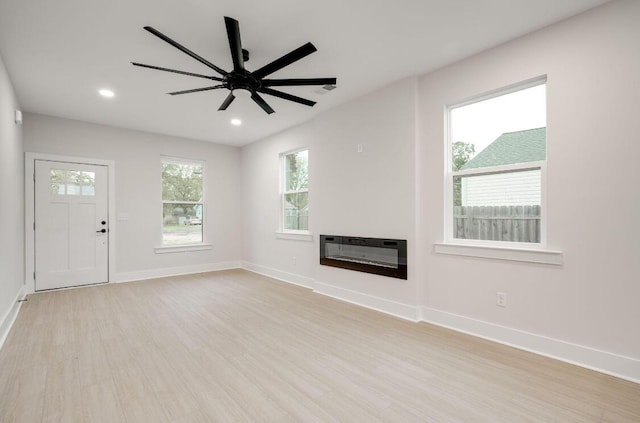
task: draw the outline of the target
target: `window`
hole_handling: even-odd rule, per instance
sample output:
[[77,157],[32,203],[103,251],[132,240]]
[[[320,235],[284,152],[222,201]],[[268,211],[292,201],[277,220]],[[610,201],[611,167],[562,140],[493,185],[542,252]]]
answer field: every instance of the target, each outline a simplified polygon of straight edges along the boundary
[[188,161],[180,159],[162,158],[162,204],[163,208],[162,245],[171,246],[203,243],[203,231],[204,217],[203,208],[204,204],[203,197],[203,172],[204,164],[200,162]]
[[95,196],[95,172],[58,169],[51,169],[50,173],[51,193],[55,195],[70,195]]
[[449,135],[448,140],[448,161],[447,240],[466,243],[480,242],[486,245],[497,245],[507,243],[524,243],[523,245],[544,245],[544,232],[543,228],[544,184],[546,156],[546,80],[540,79],[522,85],[448,108]]
[[280,159],[281,165],[281,216],[282,218],[281,227],[284,232],[308,231],[308,218],[309,214],[308,193],[308,150],[299,150],[299,151],[283,154]]

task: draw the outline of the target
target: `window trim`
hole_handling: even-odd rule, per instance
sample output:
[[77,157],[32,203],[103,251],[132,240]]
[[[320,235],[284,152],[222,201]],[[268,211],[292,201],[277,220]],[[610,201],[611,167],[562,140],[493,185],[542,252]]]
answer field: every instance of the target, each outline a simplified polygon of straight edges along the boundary
[[171,245],[166,245],[158,246],[153,249],[156,254],[160,254],[184,252],[210,250],[214,247],[210,244],[203,243],[201,244],[193,244]]
[[[532,79],[487,92],[444,107],[445,162],[444,175],[444,242],[434,243],[434,251],[438,253],[491,258],[501,258],[506,260],[529,261],[550,264],[562,264],[562,252],[547,250],[547,160],[489,167],[456,171],[452,170],[453,158],[451,132],[451,110],[534,87],[547,84],[547,76],[541,76]],[[453,234],[453,181],[456,176],[463,176],[482,175],[540,169],[541,183],[540,243],[516,242],[488,240],[471,240],[455,238]],[[534,254],[522,255],[521,251],[542,252],[542,257]],[[546,253],[556,254],[561,256],[546,260]]]
[[[153,249],[156,254],[179,252],[197,251],[211,249],[212,245],[208,241],[205,230],[207,222],[205,217],[207,208],[205,199],[206,185],[206,161],[181,157],[160,155],[160,166],[160,221],[159,244]],[[198,243],[194,243],[174,245],[168,245],[163,243],[163,234],[164,218],[163,214],[164,204],[190,204],[202,206],[202,223],[201,227],[202,235],[202,241]],[[199,165],[202,167],[202,196],[200,201],[184,201],[164,200],[162,192],[162,168],[164,163]]]
[[309,180],[307,183],[307,188],[303,190],[293,191],[286,191],[285,187],[286,183],[286,157],[303,151],[307,151],[307,157],[309,160],[310,150],[307,146],[291,150],[279,154],[279,220],[278,229],[276,232],[276,238],[278,239],[311,241],[313,239],[312,234],[309,228],[305,230],[285,229],[285,194],[302,193],[307,193],[307,198],[310,199],[309,191]]
[[289,232],[285,232],[277,231],[275,234],[276,239],[292,240],[299,241],[309,241],[309,242],[313,241],[313,234],[308,231],[295,231],[289,230]]
[[[446,106],[447,112],[453,109],[465,106],[487,100],[504,95],[505,95],[535,87],[541,85],[547,84],[547,75],[541,75],[524,81],[518,82],[499,88],[487,91],[480,94],[471,96],[456,102],[450,104]],[[449,118],[448,112],[445,118]]]
[[[442,242],[436,242],[434,245],[434,252],[440,254],[454,255],[461,256],[502,260],[524,262],[563,266],[563,252],[544,248],[519,247],[524,243],[512,243],[519,246],[493,246],[482,244],[465,243],[465,244]],[[478,240],[468,240],[472,242]]]

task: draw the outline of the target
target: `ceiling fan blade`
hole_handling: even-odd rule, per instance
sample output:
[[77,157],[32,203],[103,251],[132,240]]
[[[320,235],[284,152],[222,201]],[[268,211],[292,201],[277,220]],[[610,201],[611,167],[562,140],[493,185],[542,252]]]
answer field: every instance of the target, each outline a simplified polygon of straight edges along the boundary
[[303,78],[301,79],[265,79],[261,81],[262,86],[268,87],[273,86],[292,86],[315,85],[335,85],[338,79],[334,78]]
[[251,96],[251,97],[267,114],[271,114],[275,112],[274,111],[258,93],[253,92]]
[[213,90],[222,88],[226,88],[225,87],[224,85],[215,85],[217,86],[213,86],[201,88],[192,89],[188,90],[173,92],[168,93],[168,94],[173,95],[178,95],[192,93],[204,91]]
[[299,60],[318,50],[316,48],[312,43],[308,42],[302,46],[286,54],[252,73],[253,77],[260,79]]
[[223,79],[221,78],[210,76],[199,74],[183,71],[177,70],[161,67],[149,65],[134,62],[130,62],[135,66],[164,71],[191,76],[203,78],[218,81],[223,81]]
[[234,71],[239,71],[244,70],[244,60],[242,52],[242,46],[240,36],[239,25],[238,21],[232,18],[228,17],[224,17],[225,22],[228,36],[231,53],[232,58],[234,67]]
[[180,44],[150,26],[145,26],[144,29],[166,42],[173,46],[177,48],[186,54],[224,76],[228,73],[227,72],[213,64]]
[[231,103],[235,100],[235,97],[231,91],[219,108],[218,111],[222,111],[226,110]]
[[299,97],[280,91],[268,88],[264,88],[259,89],[260,92],[266,94],[270,95],[298,103],[309,106],[315,106],[316,102]]

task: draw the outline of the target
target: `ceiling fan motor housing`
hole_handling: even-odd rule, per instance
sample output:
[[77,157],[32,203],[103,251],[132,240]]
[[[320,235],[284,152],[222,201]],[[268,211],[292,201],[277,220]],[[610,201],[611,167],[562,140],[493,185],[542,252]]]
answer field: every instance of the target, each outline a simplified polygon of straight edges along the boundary
[[252,76],[251,73],[245,70],[243,71],[236,71],[234,70],[226,75],[223,79],[225,80],[224,83],[228,89],[232,91],[238,89],[244,89],[252,92],[252,93],[259,89],[261,85],[260,81]]
[[241,97],[249,97],[268,114],[275,112],[259,94],[265,94],[312,107],[316,102],[271,88],[277,86],[336,85],[336,78],[300,78],[278,79],[263,79],[269,75],[299,60],[316,51],[316,47],[309,42],[252,72],[245,69],[244,65],[249,59],[249,51],[242,48],[238,21],[229,17],[224,17],[233,64],[233,70],[228,72],[212,63],[150,26],[145,26],[144,29],[218,73],[221,76],[213,76],[132,62],[136,66],[211,80],[220,82],[220,84],[206,87],[173,92],[168,93],[172,95],[179,95],[227,88],[230,92],[218,110],[221,111],[226,110],[236,97],[234,92]]

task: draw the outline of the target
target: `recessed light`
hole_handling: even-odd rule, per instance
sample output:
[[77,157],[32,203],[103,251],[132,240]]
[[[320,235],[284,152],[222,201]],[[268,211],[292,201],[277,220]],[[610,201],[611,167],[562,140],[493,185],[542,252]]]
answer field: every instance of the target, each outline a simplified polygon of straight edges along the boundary
[[242,122],[240,119],[236,118],[232,119],[231,119],[230,123],[235,126],[239,126],[243,123]]
[[112,91],[108,89],[101,89],[98,91],[100,95],[107,98],[111,98],[115,96],[115,93]]

